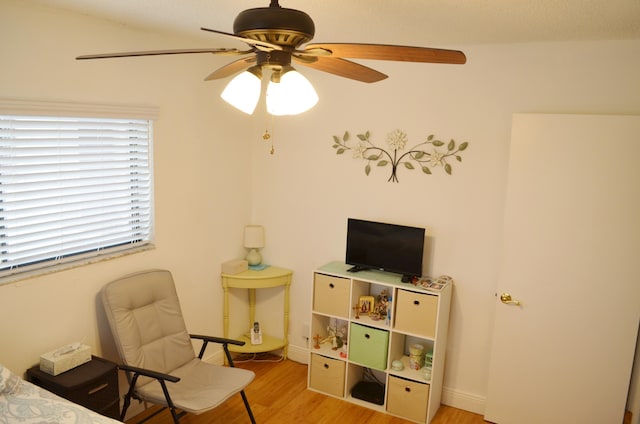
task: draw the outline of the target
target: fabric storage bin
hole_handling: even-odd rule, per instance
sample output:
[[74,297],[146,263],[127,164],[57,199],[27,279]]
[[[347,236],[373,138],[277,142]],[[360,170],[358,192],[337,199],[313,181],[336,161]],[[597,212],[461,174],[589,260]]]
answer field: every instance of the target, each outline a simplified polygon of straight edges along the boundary
[[338,397],[344,397],[345,362],[337,359],[330,358],[315,354],[311,355],[310,379],[309,384],[310,388]]
[[429,294],[413,292],[406,290],[398,290],[397,294],[396,305],[394,309],[395,315],[395,320],[394,329],[400,331],[425,337],[434,338],[436,325],[438,304],[438,296]]
[[350,280],[343,278],[316,273],[314,276],[314,287],[313,310],[324,314],[347,318],[350,312]]
[[389,336],[389,332],[385,330],[369,327],[351,322],[349,340],[349,359],[352,361],[364,366],[380,370],[386,370],[387,366],[387,359]]
[[422,422],[426,422],[430,386],[428,384],[407,380],[394,376],[389,376],[387,404],[387,411],[391,413],[413,421]]

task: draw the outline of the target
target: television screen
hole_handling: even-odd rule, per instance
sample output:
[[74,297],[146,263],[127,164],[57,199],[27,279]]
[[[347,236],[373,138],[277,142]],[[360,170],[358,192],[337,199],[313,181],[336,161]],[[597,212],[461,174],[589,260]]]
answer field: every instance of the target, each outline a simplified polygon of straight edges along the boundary
[[348,218],[347,230],[346,263],[354,266],[349,270],[353,272],[368,269],[373,269],[402,274],[404,278],[422,275],[422,265],[425,237],[425,228],[413,227]]

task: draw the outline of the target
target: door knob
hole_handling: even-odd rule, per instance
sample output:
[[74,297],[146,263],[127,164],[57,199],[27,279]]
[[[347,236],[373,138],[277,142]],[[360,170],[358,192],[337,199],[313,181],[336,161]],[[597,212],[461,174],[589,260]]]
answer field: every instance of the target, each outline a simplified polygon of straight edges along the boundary
[[509,293],[502,293],[500,297],[501,302],[505,304],[510,305],[520,306],[520,304],[521,304],[519,300],[514,300]]

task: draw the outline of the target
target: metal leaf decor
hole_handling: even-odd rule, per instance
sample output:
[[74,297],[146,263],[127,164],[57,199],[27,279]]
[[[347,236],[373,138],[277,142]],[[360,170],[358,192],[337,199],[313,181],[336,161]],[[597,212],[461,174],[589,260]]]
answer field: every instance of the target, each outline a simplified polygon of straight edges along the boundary
[[391,174],[387,182],[399,182],[397,175],[398,168],[402,166],[407,170],[412,170],[419,168],[426,174],[432,174],[432,168],[442,167],[447,174],[451,175],[452,167],[448,160],[455,158],[458,162],[462,161],[461,153],[468,148],[469,143],[465,142],[458,144],[452,139],[447,143],[435,138],[433,134],[427,136],[426,140],[404,151],[409,139],[403,130],[396,129],[387,135],[386,141],[389,149],[376,146],[370,139],[370,131],[357,135],[357,142],[351,143],[350,133],[346,130],[342,137],[333,135],[334,143],[332,147],[336,150],[336,154],[341,155],[350,150],[354,159],[361,159],[367,162],[364,169],[366,176],[370,174],[373,166],[378,167],[391,166]]

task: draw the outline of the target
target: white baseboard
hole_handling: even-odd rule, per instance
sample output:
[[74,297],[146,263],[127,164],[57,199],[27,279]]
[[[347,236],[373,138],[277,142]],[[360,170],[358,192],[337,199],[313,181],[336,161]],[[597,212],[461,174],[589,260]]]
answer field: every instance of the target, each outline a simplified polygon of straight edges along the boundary
[[217,365],[223,365],[224,363],[224,351],[221,349],[216,350],[210,349],[211,353],[204,355],[203,360],[205,362]]
[[300,347],[299,346],[289,345],[288,352],[288,358],[296,362],[304,364],[308,364],[309,358],[309,349]]
[[467,393],[445,386],[443,388],[441,402],[446,405],[456,408],[482,415],[484,415],[486,398],[478,395]]

